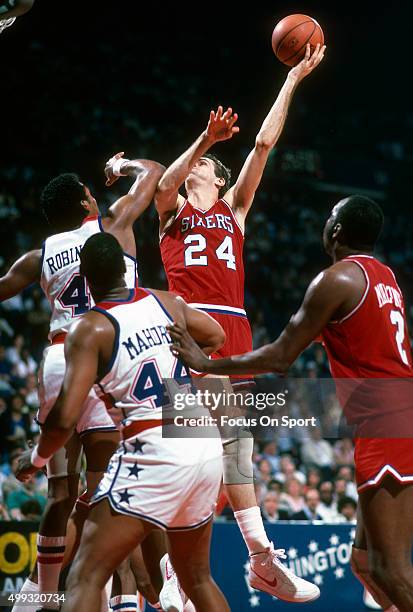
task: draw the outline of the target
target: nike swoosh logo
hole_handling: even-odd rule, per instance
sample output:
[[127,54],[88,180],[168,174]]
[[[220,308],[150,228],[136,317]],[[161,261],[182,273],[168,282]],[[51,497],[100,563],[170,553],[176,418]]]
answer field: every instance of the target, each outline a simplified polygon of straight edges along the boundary
[[251,571],[264,582],[270,586],[271,587],[275,587],[277,584],[277,579],[275,578],[271,581],[269,581],[261,576],[256,572],[252,569]]

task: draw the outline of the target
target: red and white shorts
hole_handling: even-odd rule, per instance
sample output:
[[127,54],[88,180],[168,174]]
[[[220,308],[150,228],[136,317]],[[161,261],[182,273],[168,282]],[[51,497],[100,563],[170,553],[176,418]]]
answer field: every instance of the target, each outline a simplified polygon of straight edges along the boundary
[[413,438],[355,438],[355,455],[356,477],[357,487],[359,492],[364,490],[369,487],[379,486],[382,479],[387,475],[391,475],[402,484],[413,484]]
[[[216,352],[211,355],[212,359],[224,358],[249,352],[253,350],[252,332],[251,327],[246,314],[229,313],[225,311],[220,312],[214,309],[212,305],[210,309],[206,305],[190,304],[190,305],[206,312],[218,322],[224,329],[226,336],[226,343]],[[245,374],[243,375],[231,375],[230,380],[232,385],[237,387],[244,386],[249,386],[254,384],[253,374]]]

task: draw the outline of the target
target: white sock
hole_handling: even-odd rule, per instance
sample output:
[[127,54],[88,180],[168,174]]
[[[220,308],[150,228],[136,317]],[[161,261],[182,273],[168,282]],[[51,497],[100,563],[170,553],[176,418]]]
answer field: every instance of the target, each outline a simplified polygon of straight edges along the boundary
[[113,612],[138,612],[138,599],[137,595],[120,595],[111,598],[109,602],[110,608]]
[[270,543],[267,537],[262,520],[260,508],[256,506],[243,510],[233,512],[247,547],[250,555],[263,552],[270,547]]
[[[54,537],[44,536],[39,534],[37,540],[37,549],[38,553],[37,560],[39,591],[41,593],[54,593],[58,592],[59,578],[62,566],[66,543],[66,536],[58,536]],[[48,602],[42,606],[48,609],[59,609],[59,603]]]
[[[27,593],[38,593],[38,584],[35,583],[28,578],[24,582],[22,589],[20,590],[20,594]],[[17,603],[12,607],[12,612],[35,612],[40,605],[36,604],[32,606],[24,605]]]

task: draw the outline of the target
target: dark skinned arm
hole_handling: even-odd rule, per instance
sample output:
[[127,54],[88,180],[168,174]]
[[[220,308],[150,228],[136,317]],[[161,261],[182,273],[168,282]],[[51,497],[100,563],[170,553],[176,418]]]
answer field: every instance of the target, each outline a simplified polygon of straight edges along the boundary
[[25,288],[38,281],[39,283],[41,271],[40,266],[42,250],[34,250],[27,253],[18,259],[4,276],[0,278],[0,301],[8,299],[16,295]]
[[[165,167],[157,162],[150,160],[140,159],[142,160],[126,160],[122,163],[121,168],[122,176],[129,176],[135,179],[128,193],[117,200],[109,209],[108,216],[104,221],[111,229],[121,230],[131,227],[135,221],[146,209],[150,204],[153,199],[158,182],[165,170]],[[105,172],[108,179],[107,184],[112,184],[115,180],[111,171],[111,167],[107,164]]]
[[285,373],[298,356],[314,339],[318,337],[329,322],[337,315],[341,316],[345,309],[351,310],[354,304],[360,299],[364,289],[361,282],[355,280],[353,274],[347,272],[348,265],[339,264],[317,275],[308,288],[302,304],[278,338],[272,343],[248,353],[223,359],[207,360],[186,330],[178,322],[167,329],[174,341],[171,351],[193,369],[217,375],[264,373],[272,372]]
[[[73,325],[65,341],[66,372],[60,393],[43,426],[37,448],[37,454],[42,458],[46,459],[54,455],[70,438],[79,419],[83,405],[91,388],[97,379],[100,360],[108,360],[114,340],[114,330],[112,325],[99,313],[92,312],[85,315]],[[17,476],[20,480],[25,480],[39,469],[31,464],[31,450],[19,456]]]

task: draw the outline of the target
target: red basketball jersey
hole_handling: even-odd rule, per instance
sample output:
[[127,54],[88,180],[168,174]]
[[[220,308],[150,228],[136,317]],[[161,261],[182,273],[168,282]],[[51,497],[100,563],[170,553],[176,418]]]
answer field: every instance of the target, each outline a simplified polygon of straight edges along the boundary
[[322,337],[329,359],[333,378],[408,378],[413,377],[412,359],[403,296],[392,270],[371,256],[358,255],[347,257],[344,261],[352,261],[361,268],[364,273],[367,284],[364,295],[355,309],[340,321],[332,322],[323,330]]
[[231,208],[225,200],[219,199],[207,210],[202,210],[193,206],[186,200],[173,222],[162,235],[160,244],[161,254],[169,285],[169,290],[182,296],[187,303],[212,312],[219,312],[245,316],[243,305],[244,298],[243,233]]

